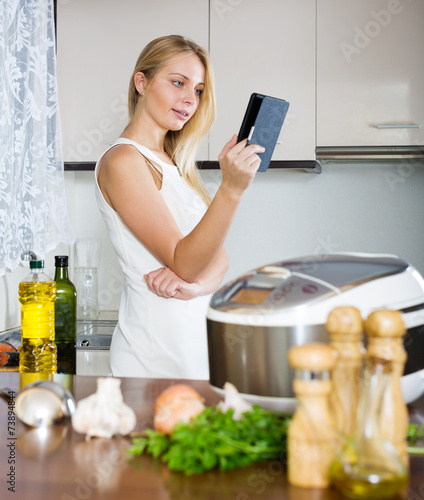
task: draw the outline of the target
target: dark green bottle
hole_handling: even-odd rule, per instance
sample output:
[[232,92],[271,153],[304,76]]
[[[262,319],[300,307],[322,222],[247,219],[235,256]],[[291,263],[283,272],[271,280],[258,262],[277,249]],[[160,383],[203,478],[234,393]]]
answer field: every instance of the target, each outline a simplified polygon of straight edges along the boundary
[[56,283],[57,294],[55,304],[55,340],[57,347],[57,373],[70,374],[76,374],[76,316],[77,296],[75,287],[69,278],[68,269],[68,256],[55,256],[55,275],[54,280]]

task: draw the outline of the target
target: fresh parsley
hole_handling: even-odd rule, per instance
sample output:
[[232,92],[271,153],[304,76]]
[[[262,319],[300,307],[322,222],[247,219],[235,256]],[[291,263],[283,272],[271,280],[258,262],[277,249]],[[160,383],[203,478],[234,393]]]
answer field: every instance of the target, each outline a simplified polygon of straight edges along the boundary
[[417,424],[409,424],[407,440],[409,444],[414,445],[407,448],[408,453],[412,455],[424,455],[424,447],[420,447],[416,446],[416,443],[424,439],[424,420],[421,425]]
[[248,465],[266,459],[284,458],[286,451],[287,429],[291,416],[279,414],[255,405],[251,410],[245,412],[239,420],[234,420],[232,408],[224,413],[219,407],[209,407],[188,423],[178,423],[170,437],[151,429],[145,430],[141,437],[135,437],[128,451],[130,456],[139,456],[145,452],[166,463],[171,470],[178,471],[188,475],[202,473],[215,468],[222,470],[227,470]]

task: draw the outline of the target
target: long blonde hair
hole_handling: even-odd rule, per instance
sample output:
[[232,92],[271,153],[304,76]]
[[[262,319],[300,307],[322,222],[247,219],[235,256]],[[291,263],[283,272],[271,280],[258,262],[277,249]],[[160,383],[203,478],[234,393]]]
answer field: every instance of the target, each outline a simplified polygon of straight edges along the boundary
[[158,71],[164,67],[169,58],[177,54],[196,54],[205,68],[205,85],[199,100],[199,106],[194,114],[180,131],[169,131],[166,136],[164,146],[165,151],[179,168],[183,178],[189,186],[199,194],[206,204],[210,204],[211,198],[199,176],[195,160],[195,156],[198,145],[213,123],[215,116],[215,98],[213,74],[212,68],[208,53],[193,41],[180,35],[171,35],[158,38],[150,42],[143,50],[139,56],[130,80],[128,100],[128,109],[130,120],[133,116],[140,96],[135,86],[134,75],[142,71],[150,85]]

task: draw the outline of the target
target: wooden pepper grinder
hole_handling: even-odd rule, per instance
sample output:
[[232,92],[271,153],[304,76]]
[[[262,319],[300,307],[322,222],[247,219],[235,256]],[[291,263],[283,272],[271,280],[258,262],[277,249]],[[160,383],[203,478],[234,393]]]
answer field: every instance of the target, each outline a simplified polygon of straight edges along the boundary
[[295,377],[293,381],[293,388],[298,400],[298,406],[288,428],[288,480],[291,485],[307,488],[325,488],[329,486],[329,466],[334,457],[336,451],[332,444],[334,437],[334,422],[329,404],[329,396],[332,389],[330,374],[336,362],[337,353],[331,346],[323,343],[310,343],[300,346],[295,346],[290,349],[288,355],[288,361],[295,371]]
[[327,318],[326,327],[329,334],[332,347],[338,352],[338,358],[332,373],[333,390],[330,397],[330,405],[333,411],[335,422],[335,427],[341,432],[347,435],[353,435],[356,429],[357,412],[359,397],[361,371],[364,349],[362,341],[363,333],[363,321],[359,310],[354,307],[337,307],[331,311]]
[[392,443],[397,451],[403,465],[407,467],[409,462],[407,450],[408,412],[402,393],[400,382],[407,356],[402,342],[406,331],[400,311],[392,310],[379,310],[370,314],[365,322],[365,329],[368,341],[367,357],[375,357],[388,360],[392,365],[392,369],[384,395],[381,409],[380,430],[382,438]]

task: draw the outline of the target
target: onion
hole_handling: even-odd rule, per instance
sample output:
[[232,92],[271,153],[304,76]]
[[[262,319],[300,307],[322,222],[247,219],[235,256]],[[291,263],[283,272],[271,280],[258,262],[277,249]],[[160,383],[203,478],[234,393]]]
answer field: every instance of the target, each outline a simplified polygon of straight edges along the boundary
[[188,385],[184,384],[176,384],[169,387],[159,395],[155,402],[154,411],[154,429],[168,435],[172,433],[177,422],[184,422],[188,423],[192,417],[194,417],[203,411],[204,407],[204,398],[194,389]]
[[181,399],[179,400],[190,399],[188,400],[194,399],[199,401],[204,402],[204,398],[194,389],[190,386],[186,384],[174,384],[166,389],[160,394],[156,400],[154,408],[154,413],[157,413],[161,406],[175,399]]
[[175,399],[162,405],[155,415],[154,418],[154,429],[168,435],[172,433],[176,424],[180,422],[189,422],[191,418],[196,416],[204,410],[204,406],[202,402],[197,399]]

